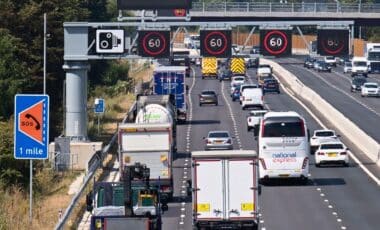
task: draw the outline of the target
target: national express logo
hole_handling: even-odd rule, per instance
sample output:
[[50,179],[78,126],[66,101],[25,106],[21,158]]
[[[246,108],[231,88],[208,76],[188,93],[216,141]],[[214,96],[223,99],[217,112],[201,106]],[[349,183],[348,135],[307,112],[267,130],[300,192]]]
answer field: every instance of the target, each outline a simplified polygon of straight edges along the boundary
[[272,155],[272,159],[274,163],[290,163],[298,161],[296,159],[297,156],[295,152],[293,153],[273,153]]

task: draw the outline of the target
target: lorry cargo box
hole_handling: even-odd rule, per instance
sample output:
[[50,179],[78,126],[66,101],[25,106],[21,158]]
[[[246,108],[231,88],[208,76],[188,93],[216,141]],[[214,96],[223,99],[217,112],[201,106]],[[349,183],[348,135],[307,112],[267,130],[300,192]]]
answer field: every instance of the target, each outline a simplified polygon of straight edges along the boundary
[[257,153],[253,150],[233,150],[229,151],[198,151],[192,152],[193,174],[192,172],[193,180],[193,205],[194,227],[199,228],[205,228],[212,227],[216,229],[248,227],[252,229],[257,229],[259,221],[258,210],[258,193],[259,187],[258,182]]

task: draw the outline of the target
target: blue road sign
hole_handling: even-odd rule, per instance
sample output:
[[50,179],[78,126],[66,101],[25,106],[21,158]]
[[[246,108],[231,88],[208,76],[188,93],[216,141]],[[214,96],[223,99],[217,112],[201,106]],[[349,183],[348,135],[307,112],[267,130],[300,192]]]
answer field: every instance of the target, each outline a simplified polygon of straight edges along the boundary
[[95,103],[94,112],[97,113],[104,113],[105,109],[105,106],[104,99],[95,99]]
[[14,157],[17,159],[47,159],[48,157],[49,125],[49,95],[35,95],[19,94],[15,96],[15,109],[14,144]]

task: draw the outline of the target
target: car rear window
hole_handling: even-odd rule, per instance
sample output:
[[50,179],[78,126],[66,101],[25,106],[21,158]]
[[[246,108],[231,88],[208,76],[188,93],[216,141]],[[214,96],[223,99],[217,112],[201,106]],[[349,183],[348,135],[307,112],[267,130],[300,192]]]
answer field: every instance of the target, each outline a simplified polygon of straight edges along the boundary
[[213,133],[209,133],[209,137],[212,138],[228,138],[229,136],[229,134],[225,132],[217,132]]
[[243,81],[246,79],[243,77],[236,77],[232,80],[237,81]]
[[322,144],[320,148],[321,149],[343,149],[343,145],[341,144]]
[[303,137],[305,136],[305,132],[303,120],[299,118],[295,117],[286,117],[288,118],[280,117],[274,117],[272,118],[268,118],[264,120],[263,128],[262,133],[262,137]]
[[204,91],[203,90],[202,95],[215,95],[215,92],[213,91]]
[[323,131],[319,132],[316,132],[316,136],[321,137],[325,137],[334,136],[334,133],[330,131]]
[[374,84],[368,84],[364,86],[367,88],[378,88],[378,86]]

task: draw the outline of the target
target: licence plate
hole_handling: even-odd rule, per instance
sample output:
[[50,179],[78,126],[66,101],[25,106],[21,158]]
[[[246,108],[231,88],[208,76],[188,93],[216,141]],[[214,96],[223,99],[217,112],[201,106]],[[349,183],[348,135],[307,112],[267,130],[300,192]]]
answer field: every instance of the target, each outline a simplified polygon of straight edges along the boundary
[[328,156],[331,157],[336,157],[337,155],[337,153],[328,153]]
[[248,99],[245,101],[252,101],[252,99]]
[[269,83],[268,87],[274,87],[276,85],[270,84]]
[[223,143],[223,141],[214,141],[214,143]]

